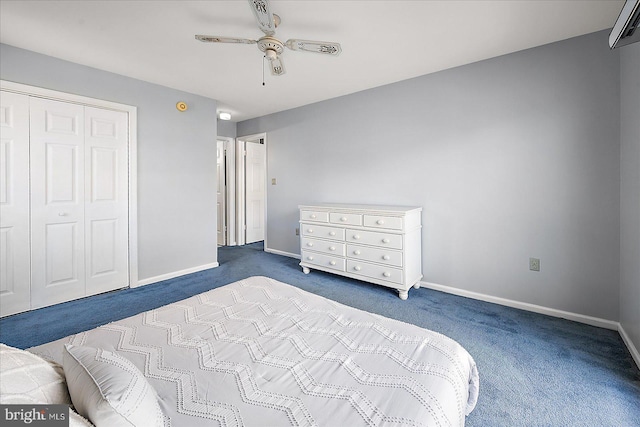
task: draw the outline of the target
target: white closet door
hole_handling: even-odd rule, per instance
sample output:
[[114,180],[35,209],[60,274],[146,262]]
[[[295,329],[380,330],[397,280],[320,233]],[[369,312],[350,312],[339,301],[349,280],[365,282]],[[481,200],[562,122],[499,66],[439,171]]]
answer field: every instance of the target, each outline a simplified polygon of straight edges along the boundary
[[245,183],[246,207],[246,244],[264,240],[265,230],[264,220],[265,216],[265,190],[266,168],[266,148],[264,144],[259,143],[247,142],[246,147]]
[[127,160],[128,130],[128,117],[126,113],[95,108],[85,107],[85,234],[86,266],[86,288],[87,296],[128,286],[128,164]]
[[2,91],[0,95],[0,317],[28,310],[30,305],[29,202],[29,97]]
[[33,309],[85,296],[84,191],[84,108],[78,105],[35,98],[30,99],[31,164],[31,196],[32,270],[31,303]]

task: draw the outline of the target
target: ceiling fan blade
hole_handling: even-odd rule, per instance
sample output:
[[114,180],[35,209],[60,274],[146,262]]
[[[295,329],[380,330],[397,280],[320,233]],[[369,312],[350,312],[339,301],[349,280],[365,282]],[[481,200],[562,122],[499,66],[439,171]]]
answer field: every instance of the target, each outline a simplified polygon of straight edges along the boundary
[[223,37],[203,35],[196,35],[195,38],[200,41],[203,42],[229,43],[250,44],[254,44],[258,41],[249,39],[235,38]]
[[248,0],[249,3],[256,19],[259,27],[266,35],[271,36],[275,34],[276,24],[272,13],[270,8],[270,4],[268,0]]
[[285,44],[286,47],[292,50],[297,51],[305,51],[318,53],[331,55],[336,56],[340,54],[342,50],[340,43],[328,42],[316,41],[293,39],[289,39]]
[[286,71],[284,67],[284,64],[280,56],[276,56],[274,59],[268,58],[270,63],[271,73],[272,75],[277,76],[285,74]]

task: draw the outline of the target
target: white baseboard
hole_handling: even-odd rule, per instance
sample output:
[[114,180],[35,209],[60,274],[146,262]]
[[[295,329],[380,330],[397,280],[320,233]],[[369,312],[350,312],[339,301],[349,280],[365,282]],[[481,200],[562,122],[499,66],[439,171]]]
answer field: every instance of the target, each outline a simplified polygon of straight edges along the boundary
[[216,262],[178,271],[169,273],[145,279],[139,280],[137,285],[132,287],[137,287],[155,283],[166,280],[178,277],[197,272],[209,269],[218,267],[220,263]]
[[474,299],[493,303],[501,305],[566,319],[586,324],[613,330],[619,330],[619,323],[614,321],[599,318],[560,310],[537,305],[488,295],[452,287],[428,282],[421,282],[421,286],[427,288]]
[[640,370],[640,353],[631,340],[631,339],[627,334],[622,325],[623,324],[619,324],[618,331],[622,338],[625,344],[629,350],[635,362]]
[[447,293],[515,308],[570,320],[590,325],[618,331],[622,339],[640,370],[640,353],[625,331],[622,325],[618,322],[550,308],[533,304],[526,303],[474,292],[428,282],[421,282],[421,286],[427,288]]
[[267,248],[264,249],[265,253],[266,252],[289,257],[299,259],[302,257],[299,254],[291,253],[283,251]]

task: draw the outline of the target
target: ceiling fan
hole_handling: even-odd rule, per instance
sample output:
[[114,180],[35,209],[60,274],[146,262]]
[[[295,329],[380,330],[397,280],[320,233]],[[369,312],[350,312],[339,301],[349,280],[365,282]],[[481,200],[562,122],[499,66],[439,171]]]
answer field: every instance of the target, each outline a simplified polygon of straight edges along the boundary
[[275,37],[275,30],[279,25],[281,21],[279,16],[271,12],[269,0],[248,0],[257,21],[259,29],[266,35],[257,40],[203,35],[195,35],[196,39],[203,42],[224,43],[257,44],[260,51],[264,52],[265,56],[269,61],[272,74],[277,76],[285,73],[284,64],[281,57],[285,47],[291,50],[312,52],[335,56],[339,55],[341,51],[341,47],[339,43],[296,39],[290,39],[283,43]]

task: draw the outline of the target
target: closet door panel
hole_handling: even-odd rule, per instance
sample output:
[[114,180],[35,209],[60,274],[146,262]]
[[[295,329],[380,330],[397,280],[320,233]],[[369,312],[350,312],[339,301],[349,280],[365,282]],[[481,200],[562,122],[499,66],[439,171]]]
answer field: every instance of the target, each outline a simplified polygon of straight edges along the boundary
[[85,228],[84,107],[78,105],[36,98],[30,99],[31,166],[31,182],[32,286],[31,301],[33,309],[85,296]]
[[87,270],[87,295],[94,294],[128,286],[128,169],[127,164],[128,142],[128,117],[126,113],[95,108],[85,107],[85,183],[85,234]]
[[0,317],[28,310],[30,305],[29,202],[29,100],[28,96],[2,91],[0,98]]

